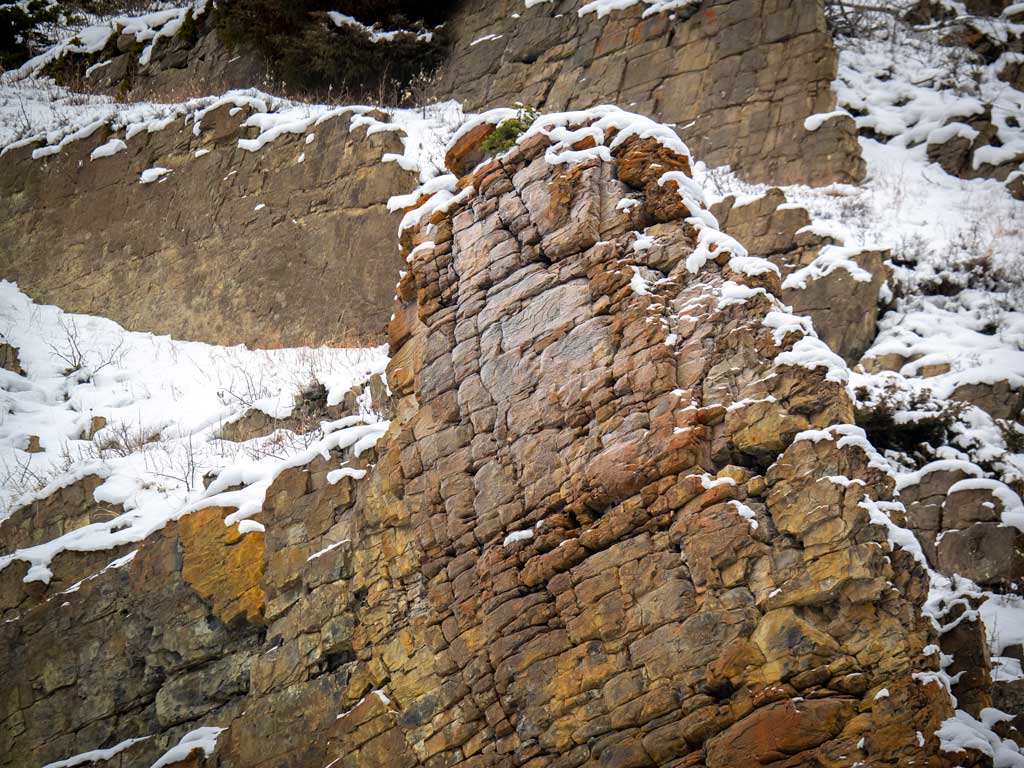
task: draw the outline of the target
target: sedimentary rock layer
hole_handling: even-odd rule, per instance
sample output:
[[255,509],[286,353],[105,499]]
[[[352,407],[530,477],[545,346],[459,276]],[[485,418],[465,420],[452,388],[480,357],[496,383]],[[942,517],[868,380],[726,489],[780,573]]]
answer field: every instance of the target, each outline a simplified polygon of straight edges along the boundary
[[105,315],[129,328],[222,344],[244,343],[272,347],[340,343],[384,328],[399,266],[394,233],[397,220],[385,207],[390,196],[415,184],[416,175],[394,162],[382,162],[383,154],[403,152],[400,131],[369,133],[366,125],[352,127],[350,114],[333,117],[303,132],[285,133],[255,153],[239,146],[239,140],[253,137],[259,130],[242,126],[253,110],[241,100],[206,112],[198,127],[188,116],[127,133],[105,125],[86,138],[66,143],[59,153],[32,158],[38,143],[9,149],[0,160],[0,277],[12,280],[39,302],[57,304],[70,311]]
[[809,115],[832,112],[837,104],[831,85],[836,76],[838,56],[826,26],[821,0],[712,0],[659,11],[656,4],[636,3],[623,11],[579,13],[587,2],[568,0],[524,4],[523,0],[470,0],[461,5],[447,27],[453,38],[452,55],[441,73],[438,93],[460,99],[468,110],[507,105],[519,101],[551,111],[615,104],[674,125],[689,145],[708,165],[729,165],[748,178],[763,182],[819,184],[858,181],[865,175],[854,124],[849,116],[836,116],[809,132],[804,124]]
[[[871,514],[893,494],[893,480],[855,426],[839,360],[778,302],[779,272],[717,230],[689,176],[691,158],[670,132],[612,109],[584,119],[552,118],[518,147],[438,189],[406,216],[401,242],[409,262],[389,329],[394,420],[374,452],[339,452],[279,475],[259,516],[267,531],[242,534],[220,523],[227,510],[208,508],[173,523],[97,576],[68,591],[75,552],[54,563],[51,585],[18,585],[25,563],[7,566],[4,592],[26,590],[0,627],[0,665],[11,672],[0,697],[0,765],[34,765],[148,736],[123,748],[119,764],[147,765],[196,728],[223,728],[207,764],[222,766],[648,766],[969,765],[968,756],[942,754],[934,731],[952,713],[946,690],[912,674],[937,670],[936,632],[920,613],[928,579],[909,553],[892,547]],[[341,463],[371,469],[364,479],[330,483],[327,471]]]

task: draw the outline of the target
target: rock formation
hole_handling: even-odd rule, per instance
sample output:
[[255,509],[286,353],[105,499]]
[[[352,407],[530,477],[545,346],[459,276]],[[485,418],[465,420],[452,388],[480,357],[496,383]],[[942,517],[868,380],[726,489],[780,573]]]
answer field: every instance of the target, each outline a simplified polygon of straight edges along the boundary
[[[382,156],[402,156],[404,134],[381,113],[361,121],[359,113],[341,110],[323,120],[301,119],[262,149],[260,122],[268,106],[258,98],[243,94],[218,101],[210,99],[185,105],[177,116],[150,119],[144,112],[126,128],[100,120],[84,129],[85,138],[66,142],[56,151],[41,140],[5,150],[0,164],[0,273],[42,302],[55,303],[72,311],[103,313],[127,327],[226,344],[245,343],[267,347],[314,345],[378,333],[386,320],[398,268],[395,217],[386,209],[389,197],[416,184],[416,175]],[[152,183],[140,183],[149,168],[166,172]],[[345,276],[340,283],[322,279],[328,273]],[[246,140],[260,147],[260,152],[244,148]]]
[[[944,754],[934,733],[953,710],[938,677],[937,632],[921,612],[929,578],[910,552],[890,545],[893,480],[852,420],[843,363],[779,302],[779,270],[718,230],[690,176],[691,157],[671,132],[630,114],[604,108],[585,117],[549,116],[509,153],[435,185],[403,219],[402,252],[408,262],[389,329],[394,420],[375,450],[342,449],[278,475],[258,517],[266,532],[243,533],[221,522],[228,511],[213,505],[175,521],[128,552],[63,553],[49,585],[19,583],[27,565],[16,560],[2,571],[5,594],[25,590],[21,604],[8,602],[0,634],[0,666],[9,672],[0,702],[0,765],[36,765],[116,745],[106,765],[147,765],[168,753],[213,766],[733,766],[974,765],[966,753]],[[75,563],[99,554],[110,564],[79,583]],[[328,475],[338,465],[370,470],[362,480]],[[448,155],[455,168],[465,142]]]
[[[236,139],[251,138],[253,123],[241,127],[250,113],[226,106],[207,115],[200,135],[186,119],[124,136],[114,124],[32,162],[36,144],[8,150],[0,164],[0,273],[37,299],[74,311],[97,312],[112,306],[111,317],[127,327],[213,342],[281,346],[333,342],[379,330],[387,317],[396,268],[388,239],[396,226],[383,208],[390,195],[410,189],[416,179],[397,165],[378,162],[385,155],[402,154],[398,133],[365,135],[361,129],[350,131],[344,118],[320,125],[315,145],[302,145],[302,135],[285,136],[254,155],[235,147]],[[676,126],[683,138],[713,165],[729,164],[747,178],[778,183],[854,182],[865,175],[853,121],[835,110],[836,55],[819,2],[722,2],[648,15],[643,4],[608,14],[579,14],[565,3],[542,3],[514,13],[521,2],[464,2],[446,27],[453,40],[448,63],[438,72],[432,95],[460,100],[467,110],[525,101],[549,111],[616,103]],[[141,43],[129,33],[112,32],[103,49],[91,54],[72,54],[39,65],[49,72],[72,68],[91,89],[168,101],[216,89],[262,83],[260,67],[247,52],[226,50],[207,14],[201,14],[192,35],[158,29],[155,38]],[[334,303],[325,270],[345,274],[346,301]],[[138,186],[139,175],[152,166],[174,171],[162,183]],[[126,142],[128,151],[91,158],[94,149],[117,137]],[[814,114],[830,115],[811,131],[803,123]],[[308,306],[331,307],[327,317],[306,313]],[[42,241],[31,234],[41,229],[57,236]],[[62,185],[48,184],[56,174],[70,181]]]
[[838,113],[812,131],[803,125],[810,115],[832,113],[837,103],[831,85],[836,76],[837,54],[826,26],[821,3],[814,0],[729,0],[673,4],[667,11],[638,2],[625,10],[583,10],[581,4],[559,0],[527,4],[513,0],[474,0],[461,4],[449,26],[454,41],[449,61],[442,69],[438,92],[460,99],[468,109],[504,106],[519,100],[551,111],[585,108],[605,103],[618,104],[675,126],[691,148],[709,165],[729,165],[746,177],[759,181],[818,184],[858,181],[865,175],[852,119]]

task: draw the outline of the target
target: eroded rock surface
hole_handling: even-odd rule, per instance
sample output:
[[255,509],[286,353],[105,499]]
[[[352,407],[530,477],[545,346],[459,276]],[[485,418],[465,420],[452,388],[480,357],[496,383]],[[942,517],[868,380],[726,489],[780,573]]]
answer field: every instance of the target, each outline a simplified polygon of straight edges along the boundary
[[861,180],[865,172],[852,119],[838,116],[810,132],[803,127],[806,117],[836,109],[831,85],[837,71],[837,54],[826,26],[821,2],[814,0],[716,0],[658,12],[656,7],[639,2],[623,11],[579,13],[587,4],[570,0],[531,4],[527,9],[521,0],[476,0],[461,4],[448,26],[453,38],[451,59],[442,69],[438,93],[459,99],[472,111],[521,101],[551,111],[617,104],[677,126],[686,141],[708,165],[729,165],[746,176],[763,182],[820,184]]
[[[200,726],[224,728],[206,764],[221,766],[629,766],[981,765],[965,753],[943,754],[934,731],[952,713],[948,693],[932,678],[912,674],[937,670],[936,632],[920,613],[929,581],[910,553],[891,547],[877,513],[894,494],[894,481],[852,420],[842,362],[778,301],[779,273],[716,229],[689,177],[690,158],[669,133],[614,110],[548,137],[542,125],[514,150],[455,179],[408,215],[400,242],[409,262],[389,329],[395,419],[374,452],[337,452],[279,474],[258,517],[266,532],[239,533],[221,523],[226,510],[209,508],[173,523],[72,592],[64,584],[36,585],[35,603],[9,608],[0,629],[0,661],[11,673],[0,699],[0,765],[41,764],[148,735],[115,758],[146,766]],[[328,472],[342,463],[371,471],[332,483]]]
[[[352,113],[338,115],[298,133],[285,133],[256,152],[238,145],[260,133],[255,127],[241,127],[253,111],[246,99],[229,100],[203,115],[197,128],[191,114],[127,133],[102,124],[84,139],[69,142],[55,154],[35,143],[7,150],[0,161],[0,274],[42,303],[55,303],[68,311],[106,315],[127,328],[228,345],[238,343],[269,347],[349,343],[384,326],[399,264],[395,252],[395,219],[385,206],[390,196],[415,184],[415,174],[381,158],[388,153],[403,154],[400,131],[368,132],[368,124],[352,126]],[[166,169],[156,180],[141,184],[145,170]]]

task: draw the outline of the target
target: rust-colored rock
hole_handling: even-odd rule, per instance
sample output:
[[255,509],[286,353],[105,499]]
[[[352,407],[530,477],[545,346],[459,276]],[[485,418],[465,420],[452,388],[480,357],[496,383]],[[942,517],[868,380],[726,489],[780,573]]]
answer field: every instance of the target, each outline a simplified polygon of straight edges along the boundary
[[188,514],[178,522],[182,549],[182,578],[200,595],[211,603],[215,614],[227,625],[240,618],[255,623],[261,622],[265,607],[265,595],[261,585],[264,566],[264,535],[258,531],[239,535],[237,526],[225,526],[223,517],[232,510],[211,507]]
[[461,135],[448,149],[444,157],[445,166],[454,174],[460,177],[472,170],[486,157],[481,145],[484,140],[494,132],[496,125],[486,122],[481,122]]
[[[612,766],[841,766],[972,765],[972,755],[942,753],[934,731],[952,714],[948,693],[914,674],[938,671],[937,631],[920,613],[929,584],[912,555],[893,547],[868,510],[893,498],[894,484],[852,420],[853,406],[827,349],[778,302],[779,279],[767,261],[734,259],[736,247],[700,220],[644,221],[618,205],[625,196],[646,207],[652,167],[665,159],[653,145],[635,143],[625,179],[598,153],[566,168],[544,160],[551,139],[542,135],[473,170],[473,192],[407,231],[408,272],[398,287],[389,371],[395,418],[374,451],[334,453],[277,475],[258,518],[267,532],[238,535],[219,508],[190,513],[140,544],[130,566],[110,569],[68,596],[12,608],[0,628],[0,663],[12,671],[0,699],[5,724],[0,766],[41,765],[148,733],[138,764],[148,764],[199,725],[223,727],[212,762],[224,768],[336,765],[474,768]],[[362,480],[326,478],[342,462],[369,470]],[[107,644],[96,643],[111,615],[123,611]],[[822,355],[821,364],[788,354],[796,345]],[[38,649],[59,639],[66,651],[47,657]]]

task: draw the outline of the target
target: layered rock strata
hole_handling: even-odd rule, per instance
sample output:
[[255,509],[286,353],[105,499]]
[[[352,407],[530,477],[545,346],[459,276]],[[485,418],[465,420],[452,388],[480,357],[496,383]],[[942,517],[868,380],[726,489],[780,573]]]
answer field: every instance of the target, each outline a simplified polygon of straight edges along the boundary
[[[689,174],[691,157],[669,130],[608,108],[583,118],[548,117],[510,153],[432,185],[405,219],[401,242],[408,263],[389,330],[394,419],[375,451],[341,450],[278,476],[258,517],[266,532],[238,534],[215,506],[181,518],[82,584],[61,583],[60,569],[34,605],[9,609],[0,628],[0,662],[10,677],[0,698],[0,765],[35,765],[116,746],[108,765],[150,765],[168,750],[216,733],[216,745],[188,758],[219,766],[727,766],[980,765],[969,753],[944,754],[934,733],[951,712],[950,697],[938,682],[937,633],[921,613],[929,581],[912,555],[887,541],[894,480],[852,421],[842,362],[778,302],[779,272],[718,230]],[[363,479],[330,482],[329,471],[342,463],[371,470]]]
[[837,113],[808,130],[804,123],[810,115],[831,113],[837,107],[832,85],[839,64],[820,0],[713,0],[659,8],[657,3],[636,2],[621,10],[586,10],[598,4],[564,0],[524,4],[522,0],[472,0],[461,5],[448,25],[453,41],[450,59],[441,70],[437,93],[462,100],[468,111],[522,102],[550,111],[585,108],[604,103],[619,104],[677,127],[684,140],[711,166],[728,165],[750,179],[780,184],[860,181],[865,172],[852,118]]
[[[113,124],[94,125],[84,138],[66,142],[57,153],[44,139],[5,150],[0,162],[0,277],[14,281],[37,301],[57,304],[70,311],[105,315],[128,328],[227,345],[238,343],[269,347],[349,343],[384,326],[399,264],[394,233],[397,220],[386,208],[392,194],[416,184],[416,174],[381,158],[405,152],[399,130],[369,130],[387,119],[382,114],[361,123],[344,112],[297,132],[286,131],[263,147],[258,124],[244,125],[260,101],[242,95],[193,118],[193,112],[121,128]],[[243,146],[247,141],[261,148],[253,152]],[[342,280],[324,280],[331,273]]]

